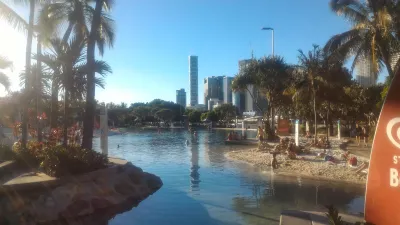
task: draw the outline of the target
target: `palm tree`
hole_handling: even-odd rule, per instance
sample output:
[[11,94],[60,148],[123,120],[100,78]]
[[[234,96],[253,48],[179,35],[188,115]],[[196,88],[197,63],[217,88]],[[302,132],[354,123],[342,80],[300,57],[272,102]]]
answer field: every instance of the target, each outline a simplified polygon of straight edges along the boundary
[[299,50],[299,69],[304,75],[304,79],[301,86],[300,86],[302,90],[307,90],[311,94],[313,111],[314,113],[314,134],[315,142],[317,139],[317,108],[316,104],[317,84],[317,78],[322,75],[323,70],[322,66],[324,55],[323,51],[316,45],[314,45],[312,50],[310,50],[307,55],[301,50]]
[[106,18],[110,18],[103,13],[103,6],[106,10],[111,7],[113,2],[112,0],[96,0],[91,26],[90,32],[87,41],[87,64],[88,68],[87,81],[87,87],[86,102],[84,122],[83,138],[82,143],[82,147],[88,149],[92,149],[93,129],[94,125],[95,107],[95,62],[95,45],[97,44],[99,50],[99,54],[103,56],[104,50],[104,45],[107,43],[111,48],[114,41],[114,31],[112,26],[110,26],[110,23],[106,23]]
[[[76,0],[68,0],[60,2],[50,2],[43,5],[38,17],[39,23],[45,25],[40,27],[47,27],[48,33],[53,33],[61,28],[64,22],[68,22],[68,28],[66,29],[61,42],[67,46],[70,37],[73,29],[75,26],[75,35],[85,37],[87,32],[87,18],[90,18],[91,10],[87,8],[88,6],[86,1]],[[53,78],[52,82],[51,101],[51,105],[50,128],[57,128],[58,114],[58,110],[59,80],[55,80],[60,78],[59,76],[61,68],[54,68],[58,65],[52,65],[53,72],[57,73]],[[56,45],[61,48],[61,45],[57,44]],[[52,43],[54,49],[54,43]]]
[[[0,85],[4,86],[4,87],[8,92],[10,87],[10,82],[8,76],[4,73],[0,71]],[[12,62],[7,59],[7,58],[0,56],[0,69],[8,69],[12,68],[13,65]]]
[[329,40],[324,48],[326,52],[333,53],[336,57],[343,58],[354,56],[353,67],[358,63],[365,59],[370,60],[376,73],[374,78],[377,79],[377,74],[381,69],[383,63],[386,67],[389,75],[393,79],[394,71],[391,65],[392,57],[393,53],[399,52],[399,37],[395,30],[399,23],[398,18],[399,11],[393,8],[399,9],[399,4],[397,0],[397,7],[393,3],[396,1],[378,0],[366,0],[365,2],[354,0],[331,0],[330,4],[333,11],[349,20],[353,26],[350,30],[334,36]]
[[[75,37],[73,37],[66,46],[61,39],[56,38],[51,40],[51,47],[49,53],[45,53],[42,57],[43,62],[51,72],[53,75],[52,90],[55,85],[60,89],[64,91],[64,121],[63,123],[64,145],[67,145],[67,131],[70,124],[69,117],[70,115],[69,110],[71,106],[71,100],[74,99],[79,102],[83,100],[87,85],[86,76],[88,72],[88,68],[85,59],[84,43],[82,39]],[[95,72],[103,76],[99,78],[95,78],[95,84],[100,87],[104,88],[104,80],[101,78],[112,72],[111,69],[107,63],[103,61],[95,61]]]

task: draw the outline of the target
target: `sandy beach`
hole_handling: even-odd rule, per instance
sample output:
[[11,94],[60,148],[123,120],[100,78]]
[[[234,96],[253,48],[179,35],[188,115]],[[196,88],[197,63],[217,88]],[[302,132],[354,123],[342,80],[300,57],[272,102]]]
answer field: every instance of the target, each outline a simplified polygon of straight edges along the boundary
[[[341,160],[341,155],[345,152],[338,147],[344,142],[342,140],[332,139],[331,142],[331,148],[327,153],[336,159],[335,163],[326,161],[322,158],[317,157],[318,153],[322,153],[324,149],[311,148],[311,154],[303,154],[297,155],[297,159],[293,160],[288,159],[287,155],[283,154],[277,155],[277,159],[279,167],[273,171],[277,174],[296,176],[300,176],[313,179],[326,180],[359,184],[366,184],[367,175],[363,173],[356,173],[354,168],[350,167],[344,160]],[[268,152],[258,150],[258,148],[248,148],[246,149],[227,152],[226,157],[232,160],[237,160],[249,163],[251,165],[267,169],[271,169],[272,155]],[[357,156],[358,164],[359,165],[363,162],[368,161],[368,159]],[[300,141],[300,145],[305,144],[307,140],[302,138]],[[272,142],[270,145],[273,146]]]

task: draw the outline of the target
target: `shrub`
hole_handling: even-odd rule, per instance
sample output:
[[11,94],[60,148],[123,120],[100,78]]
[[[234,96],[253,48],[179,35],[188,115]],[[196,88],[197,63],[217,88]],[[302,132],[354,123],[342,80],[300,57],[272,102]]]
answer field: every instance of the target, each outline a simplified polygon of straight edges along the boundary
[[15,158],[15,154],[9,146],[4,145],[0,145],[0,160],[14,160]]
[[14,143],[12,150],[14,153],[16,157],[16,161],[21,165],[31,167],[31,168],[39,166],[40,163],[43,159],[42,151],[44,144],[36,141],[28,141],[27,144],[27,148],[23,149],[21,145],[21,142],[18,142]]
[[108,163],[108,158],[104,155],[93,150],[83,149],[78,146],[70,146],[66,147],[60,146],[48,146],[43,149],[43,160],[40,165],[41,169],[47,174],[52,176],[59,177],[70,175],[82,174],[100,169],[106,168]]

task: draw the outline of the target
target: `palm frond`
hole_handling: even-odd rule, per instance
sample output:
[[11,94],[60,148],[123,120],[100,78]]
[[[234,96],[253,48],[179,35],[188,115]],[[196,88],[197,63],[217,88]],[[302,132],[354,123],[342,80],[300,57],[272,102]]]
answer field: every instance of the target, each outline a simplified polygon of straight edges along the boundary
[[0,19],[2,19],[8,22],[13,28],[23,32],[26,32],[28,28],[28,23],[17,13],[10,7],[1,1],[0,2]]
[[360,1],[354,0],[331,0],[330,5],[331,9],[339,15],[343,16],[351,22],[352,24],[369,23],[368,13],[368,9],[365,7],[363,5]]
[[104,79],[100,77],[99,79],[99,77],[95,77],[95,85],[102,88],[103,89],[105,89],[105,81]]
[[59,32],[59,29],[61,25],[65,20],[65,11],[68,9],[66,3],[57,2],[55,3],[45,3],[41,8],[38,14],[37,20],[36,22],[37,26],[36,27],[36,31],[40,33],[43,37],[51,37]]
[[13,65],[12,61],[8,60],[6,57],[0,56],[0,69],[9,69],[7,68],[12,69],[13,67]]
[[4,87],[8,92],[11,85],[11,83],[7,75],[1,72],[0,73],[0,85],[4,86]]

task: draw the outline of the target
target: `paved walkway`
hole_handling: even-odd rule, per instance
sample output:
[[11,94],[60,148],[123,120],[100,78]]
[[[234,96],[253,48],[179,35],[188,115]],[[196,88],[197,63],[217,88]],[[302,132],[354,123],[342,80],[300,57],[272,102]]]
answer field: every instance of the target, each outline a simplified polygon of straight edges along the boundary
[[[327,225],[331,224],[330,222],[326,216],[325,212],[312,212],[293,210],[283,210],[285,211],[281,212],[280,225]],[[342,221],[343,221],[347,224],[353,224],[357,222],[360,222],[364,220],[362,217],[354,215],[340,214],[341,218],[342,216]]]

